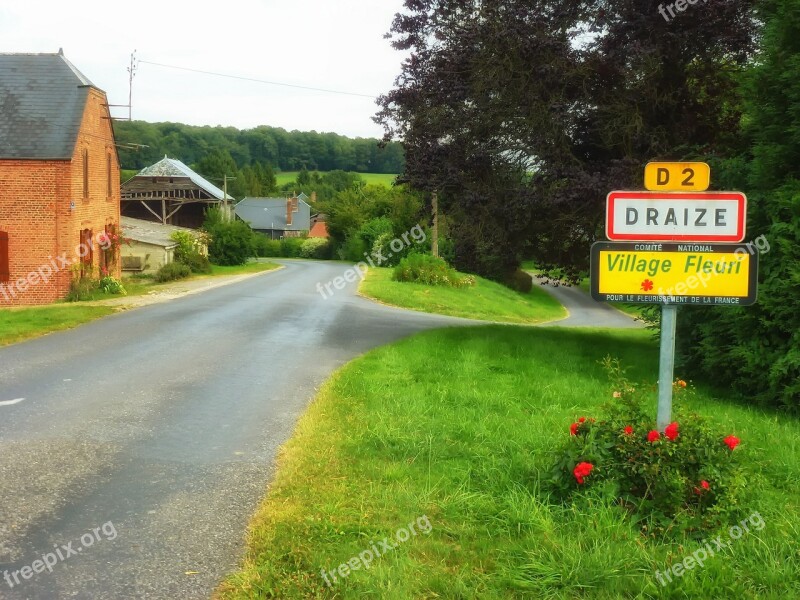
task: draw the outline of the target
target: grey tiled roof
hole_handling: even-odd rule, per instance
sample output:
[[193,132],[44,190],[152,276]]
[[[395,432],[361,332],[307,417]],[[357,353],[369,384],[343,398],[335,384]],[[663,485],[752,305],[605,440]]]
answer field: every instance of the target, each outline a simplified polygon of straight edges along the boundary
[[132,240],[136,241],[168,248],[176,246],[178,243],[171,239],[172,232],[183,231],[195,234],[195,230],[177,226],[169,225],[122,216],[121,221],[123,236]]
[[[179,160],[168,158],[166,155],[162,160],[141,170],[136,176],[157,177],[180,177],[189,178],[193,183],[213,197],[222,200],[224,195],[223,191],[195,172],[190,168]],[[234,200],[233,196],[227,195],[227,200]]]
[[68,159],[72,158],[89,89],[94,85],[60,53],[54,54],[0,54],[0,158],[51,159]]
[[235,214],[244,221],[250,224],[252,229],[263,230],[279,230],[302,231],[310,229],[310,206],[302,200],[298,200],[298,210],[293,215],[291,227],[286,225],[286,214],[287,198],[269,198],[247,197],[234,206]]

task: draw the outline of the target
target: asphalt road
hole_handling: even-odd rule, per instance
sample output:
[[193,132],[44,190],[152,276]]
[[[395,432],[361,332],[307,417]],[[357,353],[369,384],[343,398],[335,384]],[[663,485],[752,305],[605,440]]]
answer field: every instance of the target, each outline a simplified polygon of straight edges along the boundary
[[[635,328],[643,328],[645,324],[616,309],[612,305],[596,301],[588,294],[576,286],[554,285],[549,284],[541,286],[565,307],[569,313],[567,317],[563,319],[546,323],[541,326],[568,327]],[[538,280],[534,278],[534,286]]]
[[366,350],[428,328],[468,323],[461,320],[383,307],[356,296],[354,283],[324,300],[315,287],[344,273],[344,263],[290,262],[288,268],[184,298],[115,315],[72,330],[0,349],[0,599],[110,598],[207,599],[219,581],[236,566],[243,552],[245,528],[271,477],[277,449],[286,440],[316,389],[336,368]]

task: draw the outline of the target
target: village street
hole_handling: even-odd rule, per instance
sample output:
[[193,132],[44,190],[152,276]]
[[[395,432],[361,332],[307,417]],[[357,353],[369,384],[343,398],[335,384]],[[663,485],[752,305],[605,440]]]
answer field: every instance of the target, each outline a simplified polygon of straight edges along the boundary
[[[345,264],[289,261],[287,268],[212,290],[118,314],[72,330],[0,349],[0,546],[0,577],[0,598],[208,598],[219,580],[235,568],[242,552],[245,528],[270,478],[277,449],[286,440],[315,390],[334,369],[366,350],[428,328],[469,322],[385,307],[356,296],[354,283],[324,300],[315,287],[343,274]],[[61,551],[56,564],[27,578],[44,555]]]

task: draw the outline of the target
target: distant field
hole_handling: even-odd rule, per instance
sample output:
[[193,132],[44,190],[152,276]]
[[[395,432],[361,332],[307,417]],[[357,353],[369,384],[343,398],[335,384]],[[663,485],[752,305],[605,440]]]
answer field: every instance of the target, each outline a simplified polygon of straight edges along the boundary
[[[359,176],[365,180],[367,184],[378,185],[383,185],[389,187],[393,184],[394,180],[398,175],[395,174],[358,173]],[[299,171],[285,171],[276,174],[277,184],[279,186],[295,181]]]

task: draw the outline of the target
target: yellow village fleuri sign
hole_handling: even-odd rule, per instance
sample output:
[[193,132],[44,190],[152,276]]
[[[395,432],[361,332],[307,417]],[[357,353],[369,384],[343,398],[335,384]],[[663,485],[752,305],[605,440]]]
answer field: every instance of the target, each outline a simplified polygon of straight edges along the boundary
[[713,305],[750,305],[756,302],[758,252],[751,244],[667,243],[643,242],[639,243],[597,242],[591,248],[591,292],[594,299],[607,302]]

